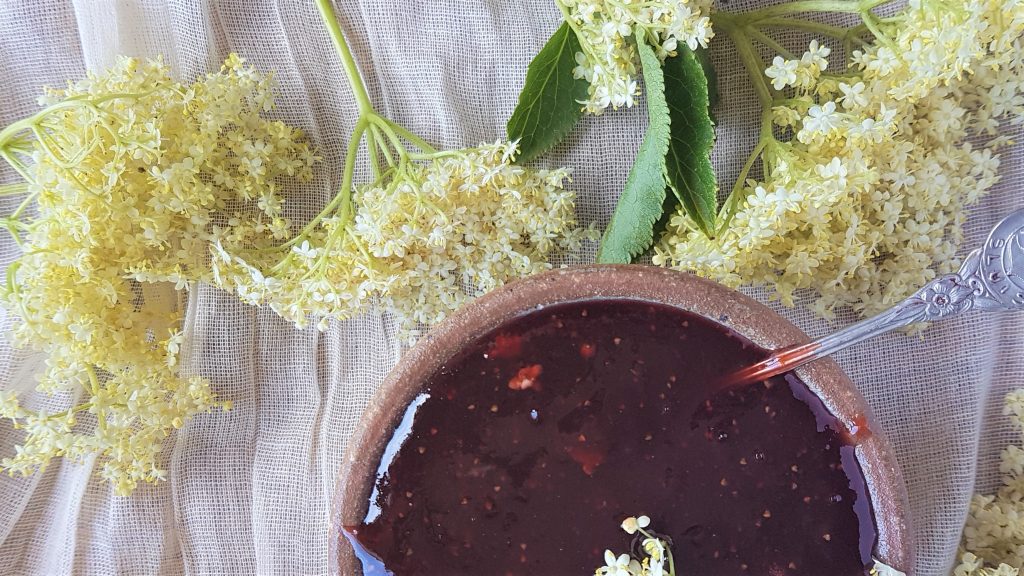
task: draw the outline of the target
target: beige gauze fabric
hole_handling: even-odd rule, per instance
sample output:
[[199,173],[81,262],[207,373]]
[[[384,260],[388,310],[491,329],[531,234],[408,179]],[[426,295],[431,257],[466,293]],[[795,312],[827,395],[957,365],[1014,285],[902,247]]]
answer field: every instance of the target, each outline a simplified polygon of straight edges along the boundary
[[[164,451],[170,481],[141,487],[129,498],[120,498],[92,474],[94,464],[56,461],[44,474],[27,478],[0,476],[0,574],[327,574],[331,495],[346,443],[378,386],[402,352],[388,315],[375,311],[345,322],[332,322],[326,332],[298,331],[267,309],[248,308],[229,295],[199,285],[189,294],[187,370],[208,377],[220,398],[234,401],[234,410],[198,416],[168,440]],[[312,0],[0,0],[0,120],[5,125],[34,111],[42,85],[58,86],[111,63],[115,55],[163,56],[184,81],[214,69],[233,50],[262,71],[274,70],[279,84],[277,117],[306,130],[324,158],[313,183],[289,192],[293,218],[310,218],[333,194],[339,183],[343,149],[356,119],[356,104]],[[991,490],[998,481],[998,451],[1015,437],[1000,411],[1004,392],[1024,385],[1024,314],[970,315],[931,328],[923,338],[892,334],[839,355],[837,359],[863,393],[894,446],[908,485],[918,552],[917,574],[928,576],[947,575],[954,558],[970,496],[976,489]],[[529,62],[561,20],[552,0],[340,0],[338,12],[377,109],[435,144],[456,148],[502,138]],[[641,138],[645,115],[642,107],[585,119],[567,140],[541,162],[573,167],[581,222],[606,224]],[[714,160],[720,180],[731,183],[752,145],[759,114],[749,81],[725,38],[712,44],[723,99],[716,112],[719,125]],[[1001,214],[1023,206],[1021,147],[1004,151],[1001,184],[971,214],[965,248],[976,246]],[[0,388],[29,387],[38,358],[0,343]],[[779,310],[810,335],[821,335],[849,320],[830,325],[799,308]],[[0,424],[0,455],[10,455],[20,434],[7,423]],[[18,252],[6,237],[0,244],[0,258],[5,266]],[[763,2],[732,0],[722,8],[741,11]],[[750,290],[760,301],[769,302],[767,292]],[[0,172],[0,182],[11,181],[11,172]],[[3,330],[13,321],[4,314]]]

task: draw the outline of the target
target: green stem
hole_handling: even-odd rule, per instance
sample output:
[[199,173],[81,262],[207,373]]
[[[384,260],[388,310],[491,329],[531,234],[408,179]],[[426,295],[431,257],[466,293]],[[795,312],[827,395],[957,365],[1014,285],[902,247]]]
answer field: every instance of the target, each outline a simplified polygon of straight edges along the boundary
[[389,166],[393,168],[396,164],[395,160],[391,152],[387,141],[384,137],[379,128],[375,125],[370,125],[370,136],[368,140],[372,139],[376,144],[377,148],[380,150]]
[[46,420],[58,419],[62,419],[75,413],[90,409],[93,406],[93,402],[85,402],[87,403],[80,404],[62,412],[47,415]]
[[424,140],[400,125],[386,118],[381,117],[381,120],[397,132],[397,134],[404,138],[424,152],[432,155],[438,151]]
[[864,10],[861,14],[864,24],[877,39],[884,44],[892,48],[895,48],[894,42],[880,29],[876,16],[868,10]]
[[742,168],[733,187],[720,212],[719,235],[723,234],[728,227],[739,205],[746,179],[754,164],[770,142],[762,137],[755,148],[750,155]]
[[371,163],[372,172],[375,180],[380,178],[381,174],[380,161],[379,157],[380,153],[377,146],[377,142],[375,138],[373,138],[371,133],[367,138],[368,155]]
[[0,148],[4,148],[9,140],[19,133],[25,130],[31,130],[33,126],[37,125],[41,119],[53,112],[66,108],[78,107],[83,105],[82,101],[72,100],[67,100],[52,105],[33,115],[13,123],[0,131]]
[[763,108],[770,108],[773,99],[772,92],[764,77],[765,66],[759,55],[755,53],[747,36],[741,29],[729,22],[721,27],[732,40],[743,63],[753,81],[757,97]]
[[788,28],[808,31],[839,39],[843,39],[847,37],[852,29],[839,26],[835,26],[798,18],[778,17],[772,17],[758,20],[754,26],[768,28]]
[[765,46],[775,51],[784,58],[791,60],[797,59],[796,56],[783,46],[754,27],[744,28],[744,33]]
[[402,146],[400,137],[392,125],[382,118],[372,114],[369,118],[370,122],[378,127],[387,136],[395,150],[399,154],[399,163],[408,162],[408,151]]
[[463,155],[463,151],[459,150],[445,150],[443,151],[428,153],[418,153],[410,152],[408,157],[412,160],[423,161],[430,161],[445,157],[454,157]]
[[366,260],[367,265],[366,270],[370,280],[373,281],[375,276],[373,269],[374,258],[369,253],[358,237],[350,230],[346,228],[345,232],[348,236],[350,240],[357,248],[357,249],[363,256]]
[[814,12],[829,12],[860,13],[866,10],[870,10],[880,5],[894,1],[892,0],[796,0],[796,1],[775,5],[736,15],[741,24],[754,24],[763,19],[779,16],[794,14]]
[[24,182],[17,182],[4,185],[0,185],[0,197],[5,197],[19,195],[26,193],[28,190],[28,184]]
[[6,161],[8,165],[12,167],[26,182],[31,182],[33,181],[27,167],[17,158],[0,145],[0,158]]
[[[100,384],[94,370],[89,364],[85,366],[90,382],[92,396],[99,396]],[[106,413],[102,410],[96,410],[97,424],[101,431],[105,431],[106,427]]]
[[[288,249],[304,240],[311,231],[326,217],[340,207],[347,210],[351,202],[351,191],[355,162],[363,135],[369,122],[366,117],[361,117],[357,123],[349,143],[343,175],[342,185],[338,193],[319,214],[306,224],[303,228],[294,238],[282,245],[283,249]],[[291,251],[288,256],[274,267],[272,271],[279,271],[290,257]]]
[[342,61],[344,69],[358,103],[360,114],[364,115],[374,113],[373,107],[364,85],[357,66],[338,23],[336,14],[333,8],[331,0],[316,0],[318,9]]
[[14,211],[10,214],[9,219],[16,220],[20,218],[22,213],[31,203],[35,199],[38,194],[38,191],[24,198]]

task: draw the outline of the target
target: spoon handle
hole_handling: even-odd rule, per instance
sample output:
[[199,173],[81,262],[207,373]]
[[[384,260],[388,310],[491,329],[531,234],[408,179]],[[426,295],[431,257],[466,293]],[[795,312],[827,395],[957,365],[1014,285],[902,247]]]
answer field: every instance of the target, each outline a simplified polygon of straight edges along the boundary
[[886,332],[920,322],[932,322],[958,315],[972,309],[990,310],[1024,310],[1024,209],[1014,212],[997,224],[982,247],[970,253],[957,273],[937,277],[911,296],[883,313],[856,323],[836,332],[811,342],[777,350],[765,360],[735,373],[728,379],[730,385],[741,385],[756,382],[791,370],[806,363],[832,354],[848,347]]

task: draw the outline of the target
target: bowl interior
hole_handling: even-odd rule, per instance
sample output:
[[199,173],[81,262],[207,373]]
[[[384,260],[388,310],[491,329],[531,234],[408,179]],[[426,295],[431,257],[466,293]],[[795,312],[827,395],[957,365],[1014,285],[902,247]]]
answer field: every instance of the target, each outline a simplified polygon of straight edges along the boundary
[[[762,348],[772,349],[808,341],[808,337],[785,319],[750,298],[715,283],[687,274],[649,266],[596,265],[556,270],[517,281],[472,302],[424,336],[389,375],[366,412],[344,458],[335,495],[335,509],[333,515],[332,554],[340,574],[359,574],[359,562],[340,527],[359,524],[366,515],[380,459],[408,404],[421,392],[429,378],[459,351],[493,329],[526,312],[554,304],[595,299],[627,298],[671,306],[705,317],[741,335]],[[880,560],[909,574],[913,559],[906,513],[906,494],[902,477],[885,437],[875,425],[872,435],[857,445],[856,454],[866,480],[879,533],[874,555]],[[827,409],[847,426],[854,426],[865,417],[871,422],[870,411],[860,393],[832,360],[821,360],[796,371],[798,376],[822,401]]]

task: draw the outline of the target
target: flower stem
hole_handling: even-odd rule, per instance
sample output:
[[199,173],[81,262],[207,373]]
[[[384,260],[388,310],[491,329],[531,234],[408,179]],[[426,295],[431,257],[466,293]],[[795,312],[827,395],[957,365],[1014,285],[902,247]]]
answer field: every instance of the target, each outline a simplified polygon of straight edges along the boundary
[[26,193],[28,190],[28,185],[24,182],[13,183],[4,185],[0,185],[0,197],[4,197],[20,195]]
[[404,138],[424,152],[432,155],[438,151],[424,140],[400,125],[386,118],[382,118],[383,121],[393,129],[394,129],[397,134]]
[[[753,82],[758,99],[762,106],[769,109],[773,98],[772,93],[763,75],[765,68],[763,61],[754,51],[749,38],[743,29],[736,26],[734,21],[731,17],[722,19],[716,23],[730,38],[736,47],[737,51]],[[725,16],[721,12],[718,16]]]
[[830,25],[809,20],[797,18],[783,17],[760,18],[754,25],[759,28],[788,28],[808,31],[839,39],[844,39],[850,35],[852,29],[839,26]]
[[895,49],[895,43],[883,32],[879,26],[880,23],[875,15],[867,9],[861,13],[864,24],[871,33],[881,42],[886,45]]
[[389,167],[393,168],[397,165],[394,157],[389,149],[388,143],[381,131],[376,125],[370,125],[369,129],[371,133],[367,140],[372,139],[376,144],[377,148],[381,151]]
[[744,29],[744,33],[746,34],[763,45],[777,52],[779,55],[788,60],[796,59],[795,55],[783,46],[754,27]]
[[357,66],[339,25],[331,0],[316,0],[318,9],[342,61],[345,72],[358,103],[360,115],[375,113],[373,107],[364,85]]
[[790,2],[771,6],[735,15],[744,24],[753,24],[765,19],[777,16],[813,12],[830,12],[861,13],[894,0],[797,0]]
[[[338,193],[317,216],[310,220],[296,236],[281,246],[283,248],[289,248],[300,243],[322,220],[337,209],[348,210],[351,203],[352,185],[355,162],[363,135],[369,122],[365,117],[361,117],[356,126],[348,147],[341,188]],[[287,257],[276,265],[273,270],[277,271],[283,268],[291,253]]]
[[730,193],[722,207],[719,214],[719,235],[723,234],[727,229],[740,204],[742,193],[745,183],[747,177],[754,164],[763,152],[769,143],[763,136],[746,161],[739,174]]

